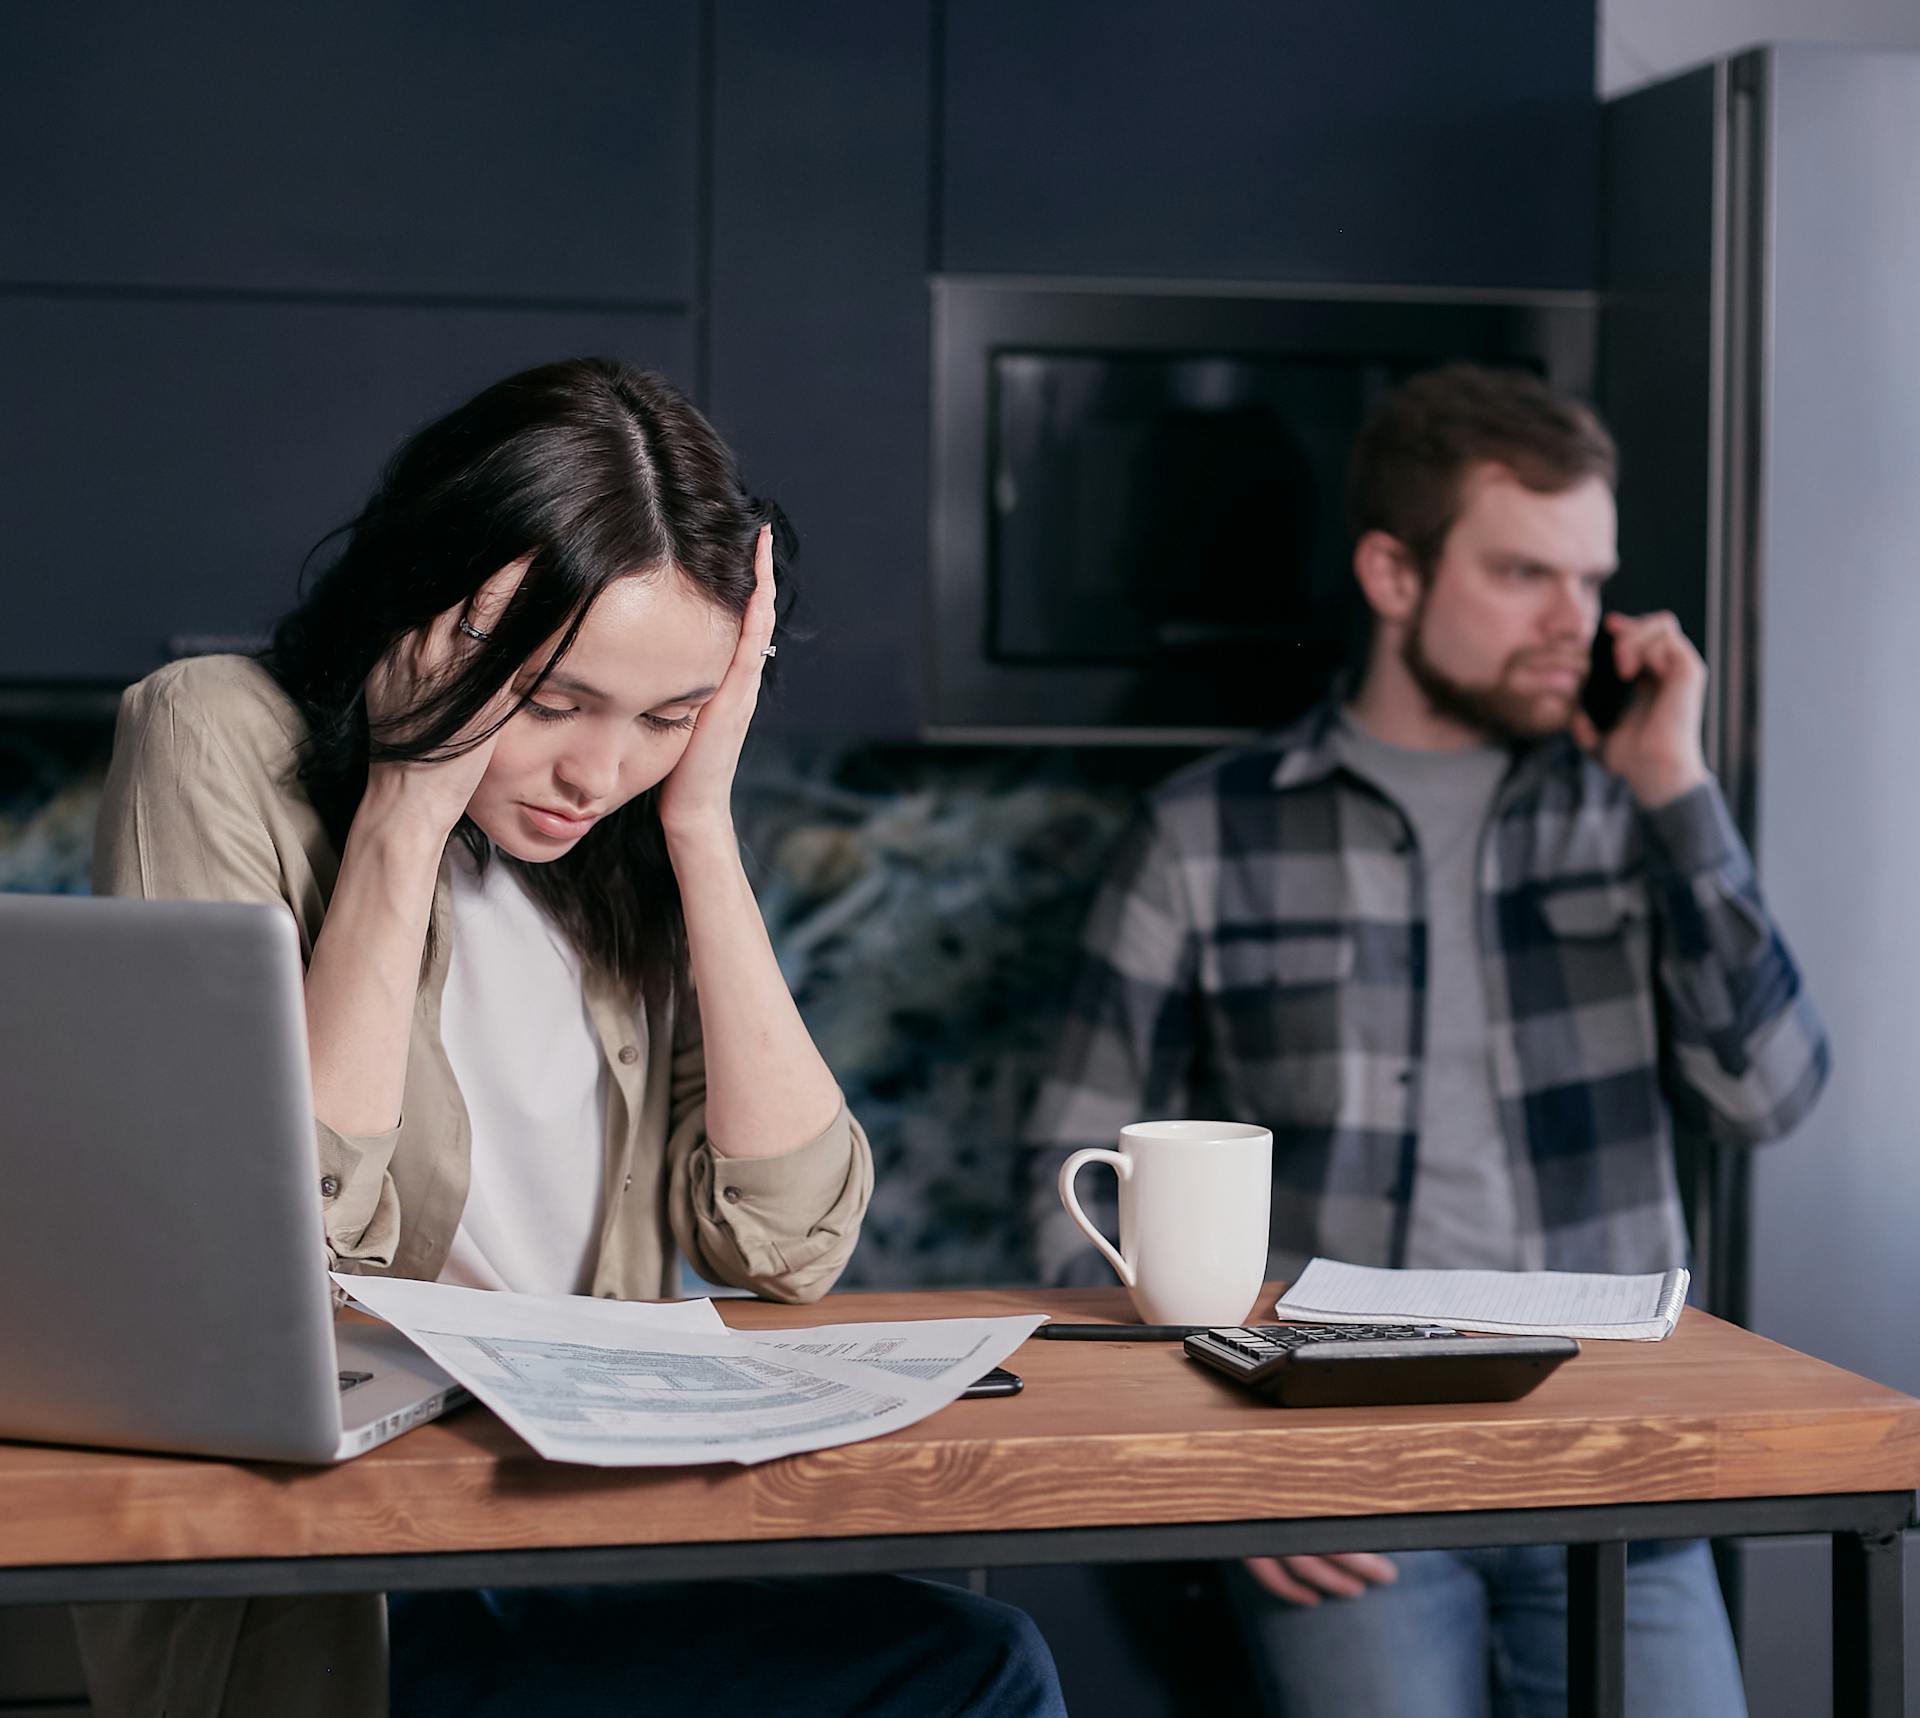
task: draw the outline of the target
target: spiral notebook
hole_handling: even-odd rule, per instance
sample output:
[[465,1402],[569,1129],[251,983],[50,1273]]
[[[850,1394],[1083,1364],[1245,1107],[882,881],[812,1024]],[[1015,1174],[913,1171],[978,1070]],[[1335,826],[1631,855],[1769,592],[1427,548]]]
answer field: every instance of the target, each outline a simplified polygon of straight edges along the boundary
[[1425,1269],[1405,1270],[1350,1265],[1315,1257],[1275,1305],[1281,1320],[1308,1323],[1424,1322],[1498,1334],[1561,1335],[1585,1339],[1662,1340],[1671,1333],[1684,1307],[1690,1278],[1686,1268],[1642,1275]]

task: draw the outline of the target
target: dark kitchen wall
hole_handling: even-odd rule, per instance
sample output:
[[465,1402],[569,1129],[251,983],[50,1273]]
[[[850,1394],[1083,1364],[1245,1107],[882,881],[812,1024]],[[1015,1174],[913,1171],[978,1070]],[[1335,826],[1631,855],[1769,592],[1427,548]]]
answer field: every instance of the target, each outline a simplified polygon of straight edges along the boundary
[[750,484],[781,499],[801,529],[804,643],[785,653],[775,727],[898,737],[917,729],[929,401],[927,276],[932,270],[1559,288],[1593,285],[1594,19],[1589,0],[1196,0],[850,0],[804,8],[774,0],[445,7],[363,0],[291,7],[204,0],[189,8],[33,0],[0,18],[0,532],[9,625],[0,632],[0,689],[118,687],[177,650],[255,634],[290,599],[301,554],[350,512],[400,435],[495,376],[540,359],[604,350],[658,366],[690,389],[740,450]]
[[164,8],[117,0],[67,7],[51,3],[7,8],[0,62],[0,389],[0,538],[10,565],[0,676],[127,680],[157,665],[170,640],[252,633],[285,606],[305,547],[352,512],[400,434],[492,377],[532,362],[592,348],[641,353],[686,383],[695,380],[701,15],[694,0],[641,6],[393,5],[377,0],[267,8],[232,0]]

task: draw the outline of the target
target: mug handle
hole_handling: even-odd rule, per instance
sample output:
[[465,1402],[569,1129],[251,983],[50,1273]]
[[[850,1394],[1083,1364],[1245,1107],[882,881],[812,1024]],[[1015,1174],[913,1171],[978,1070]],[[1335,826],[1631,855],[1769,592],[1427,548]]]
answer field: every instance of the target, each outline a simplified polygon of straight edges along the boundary
[[1061,1166],[1058,1178],[1059,1194],[1069,1216],[1108,1260],[1125,1286],[1131,1289],[1136,1286],[1136,1271],[1088,1218],[1078,1202],[1074,1189],[1074,1181],[1078,1170],[1086,1164],[1096,1162],[1112,1165],[1119,1181],[1129,1180],[1133,1171],[1133,1160],[1116,1151],[1094,1148],[1086,1148],[1074,1151]]

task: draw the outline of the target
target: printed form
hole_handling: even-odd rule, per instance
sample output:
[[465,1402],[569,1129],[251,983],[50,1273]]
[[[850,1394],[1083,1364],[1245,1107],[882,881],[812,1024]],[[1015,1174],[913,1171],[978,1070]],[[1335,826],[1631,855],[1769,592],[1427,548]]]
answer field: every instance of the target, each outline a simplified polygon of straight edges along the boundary
[[969,1383],[1010,1355],[1045,1319],[1045,1315],[856,1324],[745,1335],[728,1331],[709,1300],[657,1305],[568,1296],[529,1296],[398,1279],[336,1275],[335,1279],[358,1306],[399,1329],[546,1458],[602,1466],[684,1465],[726,1461],[749,1463],[854,1442],[915,1423],[956,1399]]
[[1639,1275],[1365,1267],[1315,1257],[1277,1301],[1275,1311],[1282,1320],[1313,1323],[1424,1322],[1502,1334],[1559,1334],[1585,1339],[1661,1340],[1671,1333],[1684,1307],[1690,1278],[1686,1268]]

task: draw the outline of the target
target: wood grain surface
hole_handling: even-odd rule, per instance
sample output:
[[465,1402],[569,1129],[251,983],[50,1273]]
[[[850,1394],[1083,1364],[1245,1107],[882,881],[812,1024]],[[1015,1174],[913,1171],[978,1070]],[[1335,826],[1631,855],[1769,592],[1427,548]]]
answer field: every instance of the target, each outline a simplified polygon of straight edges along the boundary
[[[1920,1402],[1689,1309],[1665,1343],[1593,1342],[1525,1399],[1505,1404],[1298,1410],[1269,1407],[1184,1359],[1178,1343],[1029,1341],[1007,1363],[1027,1380],[1021,1396],[956,1403],[912,1428],[866,1442],[759,1465],[608,1471],[545,1463],[481,1407],[469,1407],[344,1465],[325,1470],[0,1443],[0,1566],[667,1543],[1455,1511],[1910,1489],[1920,1485]],[[726,1322],[745,1331],[852,1321],[1044,1311],[1063,1321],[1129,1321],[1121,1291],[1005,1291],[841,1294],[808,1308],[722,1300]]]

